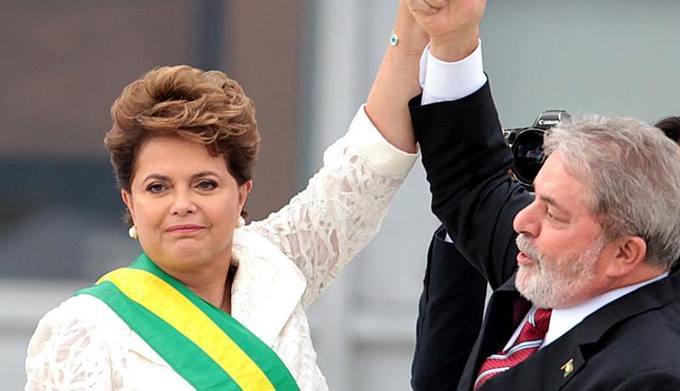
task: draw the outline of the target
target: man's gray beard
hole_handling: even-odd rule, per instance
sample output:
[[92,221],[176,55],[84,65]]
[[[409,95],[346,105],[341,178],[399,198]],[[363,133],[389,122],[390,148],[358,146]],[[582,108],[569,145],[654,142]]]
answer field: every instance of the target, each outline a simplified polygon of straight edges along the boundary
[[520,294],[540,308],[559,308],[570,301],[579,293],[588,286],[595,276],[594,271],[595,263],[604,246],[604,238],[598,238],[589,249],[577,257],[569,261],[564,270],[559,270],[556,260],[548,259],[542,254],[538,250],[525,235],[519,234],[516,241],[519,249],[535,262],[533,266],[524,266],[520,265],[516,277],[515,285]]

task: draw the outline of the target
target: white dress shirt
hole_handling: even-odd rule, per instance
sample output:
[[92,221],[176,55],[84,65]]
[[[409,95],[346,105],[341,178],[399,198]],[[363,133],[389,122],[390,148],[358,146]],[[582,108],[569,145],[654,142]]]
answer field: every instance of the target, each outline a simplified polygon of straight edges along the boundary
[[[590,315],[606,305],[644,286],[659,280],[668,276],[668,272],[639,283],[612,290],[574,306],[567,308],[554,308],[552,312],[548,330],[542,344],[539,349],[543,348],[558,339]],[[525,318],[517,328],[504,348],[504,350],[510,348],[519,334],[522,327],[527,320],[525,315]],[[532,310],[536,307],[532,305]]]
[[[429,46],[425,49],[421,58],[419,80],[423,90],[421,103],[424,105],[444,101],[458,100],[472,94],[484,85],[487,79],[483,71],[481,40],[478,47],[466,58],[456,62],[444,62],[434,57],[429,50]],[[570,308],[553,309],[549,327],[541,348],[555,341],[578,324],[588,316],[604,306],[641,287],[666,277],[669,273],[665,273],[648,280],[632,285],[612,290]],[[522,327],[527,320],[525,316],[506,345],[504,349],[508,349],[516,339]],[[447,232],[446,241],[453,242]]]

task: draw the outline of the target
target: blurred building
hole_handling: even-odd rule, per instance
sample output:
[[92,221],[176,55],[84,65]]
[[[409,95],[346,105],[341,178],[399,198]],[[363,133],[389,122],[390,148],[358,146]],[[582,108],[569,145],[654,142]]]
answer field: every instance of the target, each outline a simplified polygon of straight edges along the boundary
[[[0,116],[0,319],[0,390],[19,390],[24,382],[23,363],[27,341],[42,314],[106,271],[124,264],[139,251],[120,220],[123,210],[101,140],[110,126],[109,107],[124,85],[157,65],[186,63],[207,69],[221,69],[239,81],[256,103],[263,143],[249,210],[253,218],[261,218],[285,204],[290,197],[305,186],[306,180],[320,166],[323,149],[340,136],[365,97],[386,45],[397,1],[357,0],[220,1],[216,0],[80,1],[51,2],[28,0],[20,2],[0,1],[1,95]],[[680,53],[677,49],[679,1],[655,0],[643,3],[630,0],[581,1],[530,1],[489,2],[483,29],[485,63],[503,122],[507,127],[526,126],[543,109],[630,115],[652,121],[680,110],[677,105]],[[422,170],[418,164],[394,201],[392,209],[403,213],[389,213],[379,235],[311,310],[310,319],[321,366],[333,390],[408,390],[416,310],[430,234],[437,225],[429,210],[429,198]]]

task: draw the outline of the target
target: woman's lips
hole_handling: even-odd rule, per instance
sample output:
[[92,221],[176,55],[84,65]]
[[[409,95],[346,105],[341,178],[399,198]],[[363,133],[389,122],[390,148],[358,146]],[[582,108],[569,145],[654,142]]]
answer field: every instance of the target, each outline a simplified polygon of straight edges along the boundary
[[174,225],[167,228],[166,232],[170,233],[183,234],[188,234],[197,232],[202,230],[206,227],[200,225],[190,224],[177,224],[179,225]]

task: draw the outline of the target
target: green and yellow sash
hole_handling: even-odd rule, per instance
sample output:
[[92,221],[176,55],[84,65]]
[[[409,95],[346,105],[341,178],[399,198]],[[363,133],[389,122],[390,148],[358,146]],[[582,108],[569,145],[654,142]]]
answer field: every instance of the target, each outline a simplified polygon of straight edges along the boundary
[[298,385],[282,361],[273,350],[231,316],[205,301],[181,283],[157,267],[146,255],[142,254],[128,267],[115,270],[105,275],[92,287],[81,290],[75,294],[89,294],[103,301],[134,331],[152,347],[174,370],[198,390],[299,390]]

